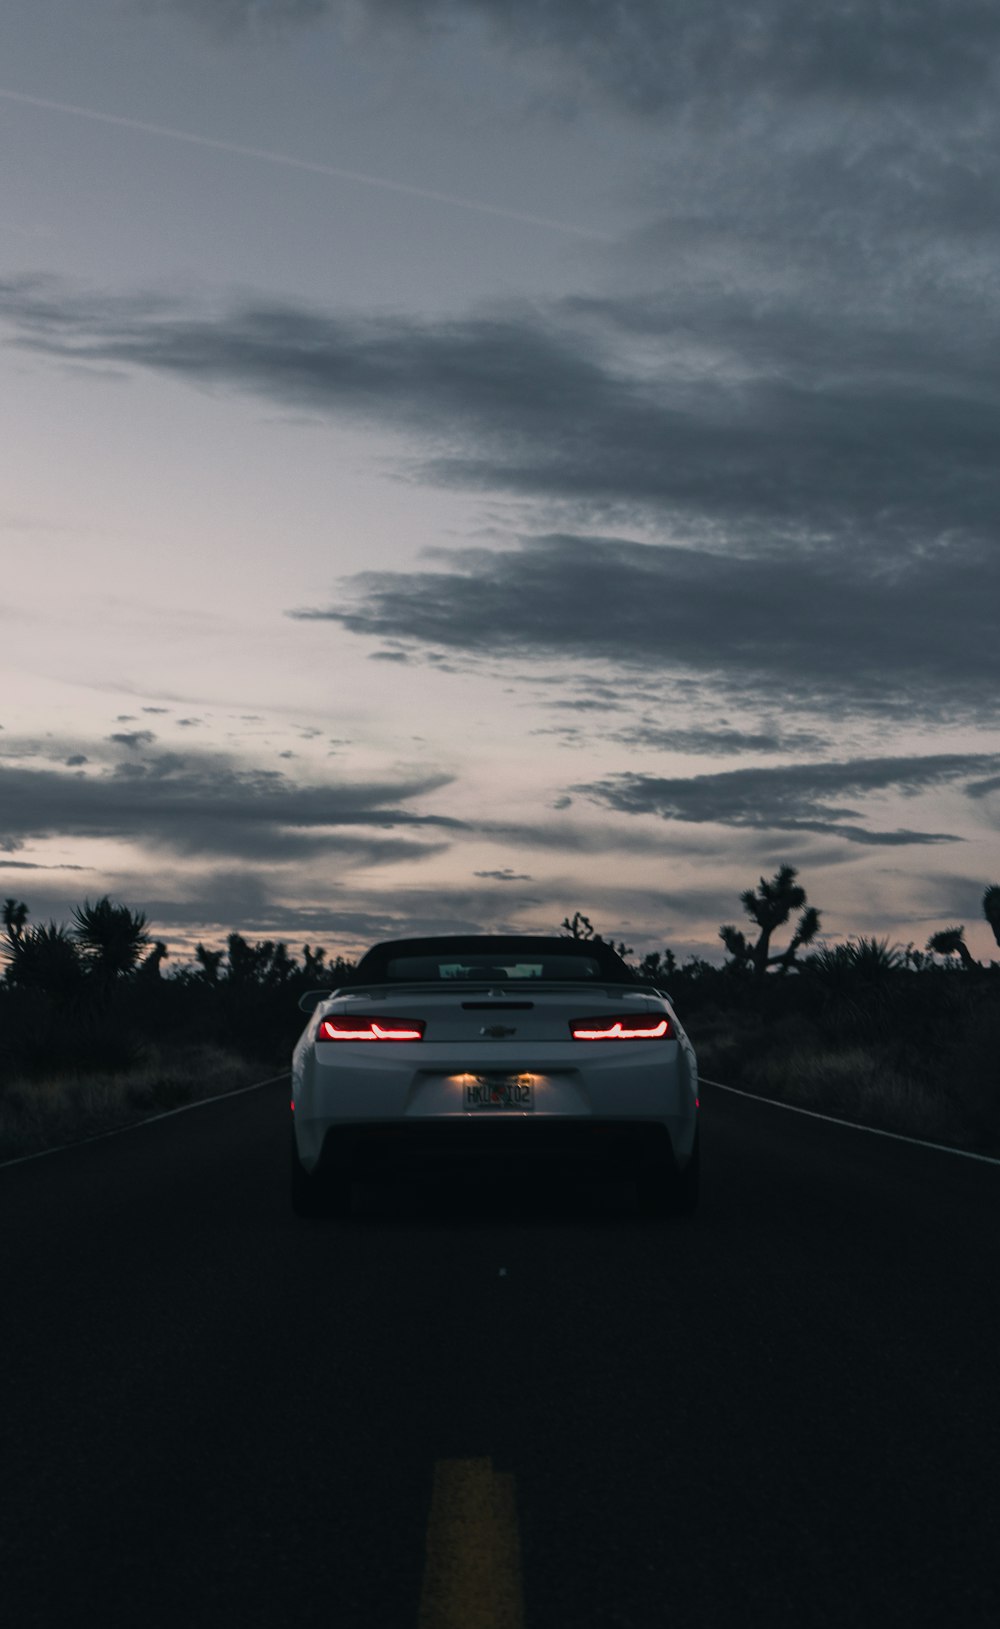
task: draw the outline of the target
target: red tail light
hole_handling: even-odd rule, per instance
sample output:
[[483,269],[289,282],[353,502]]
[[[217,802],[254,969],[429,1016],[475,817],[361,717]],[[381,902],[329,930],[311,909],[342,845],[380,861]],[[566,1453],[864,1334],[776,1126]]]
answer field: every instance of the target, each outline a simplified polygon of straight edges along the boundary
[[606,1040],[674,1039],[674,1032],[668,1018],[662,1015],[654,1014],[630,1014],[612,1017],[584,1018],[570,1021],[570,1030],[574,1039],[589,1041]]
[[348,1016],[325,1017],[321,1020],[317,1028],[315,1039],[319,1042],[332,1041],[420,1041],[426,1028],[424,1020],[406,1020],[394,1018],[364,1016],[352,1014]]

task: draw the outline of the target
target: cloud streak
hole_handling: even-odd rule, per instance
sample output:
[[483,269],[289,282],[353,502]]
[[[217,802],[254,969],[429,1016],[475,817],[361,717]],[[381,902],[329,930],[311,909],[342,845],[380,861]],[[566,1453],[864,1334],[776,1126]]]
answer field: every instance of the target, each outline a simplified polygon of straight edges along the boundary
[[462,829],[462,823],[444,816],[419,814],[405,804],[447,784],[450,777],[438,774],[354,784],[301,784],[278,772],[247,769],[220,754],[162,754],[143,761],[122,761],[112,772],[68,775],[57,770],[0,765],[0,839],[20,847],[26,841],[58,837],[119,839],[187,859],[226,857],[241,863],[266,864],[331,857],[353,866],[389,864],[402,859],[417,861],[448,846],[449,836]]
[[953,834],[899,829],[885,831],[857,824],[860,810],[829,800],[870,796],[892,790],[910,797],[927,788],[959,782],[996,763],[996,757],[982,754],[940,755],[861,759],[844,762],[794,764],[776,768],[755,767],[685,778],[660,777],[631,772],[616,774],[572,788],[605,806],[630,815],[656,815],[663,819],[762,830],[826,833],[866,846],[930,845],[960,841]]
[[672,728],[646,720],[631,727],[609,732],[607,739],[618,744],[643,750],[707,756],[740,756],[750,753],[774,754],[793,753],[821,748],[828,744],[826,738],[809,731],[785,731],[774,729],[743,730],[731,727]]
[[0,88],[0,99],[45,111],[157,137],[264,163],[406,196],[450,207],[508,220],[582,238],[599,239],[606,235],[581,226],[427,188],[270,150],[206,136],[91,108],[40,97],[9,88]]
[[1000,560],[994,548],[954,544],[905,561],[889,572],[862,549],[736,559],[721,552],[559,534],[526,540],[518,550],[457,550],[442,554],[443,569],[359,574],[342,582],[335,606],[294,614],[333,621],[362,636],[411,641],[415,646],[526,659],[543,655],[697,675],[731,697],[838,711],[845,706],[874,714],[943,717],[956,710],[971,716],[995,717],[1000,655],[992,631],[994,605],[1000,602]]

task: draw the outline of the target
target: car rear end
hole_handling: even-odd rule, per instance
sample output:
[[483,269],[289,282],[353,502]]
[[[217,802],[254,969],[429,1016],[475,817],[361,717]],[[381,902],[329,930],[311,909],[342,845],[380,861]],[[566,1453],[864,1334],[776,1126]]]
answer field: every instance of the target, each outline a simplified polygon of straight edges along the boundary
[[591,987],[571,982],[533,983],[528,988],[427,984],[361,988],[339,994],[316,1009],[292,1060],[296,1148],[303,1172],[320,1177],[349,1172],[361,1176],[383,1169],[398,1155],[419,1152],[463,1158],[531,1157],[597,1159],[604,1165],[682,1173],[696,1156],[697,1082],[694,1053],[669,1003],[658,991],[634,985]]

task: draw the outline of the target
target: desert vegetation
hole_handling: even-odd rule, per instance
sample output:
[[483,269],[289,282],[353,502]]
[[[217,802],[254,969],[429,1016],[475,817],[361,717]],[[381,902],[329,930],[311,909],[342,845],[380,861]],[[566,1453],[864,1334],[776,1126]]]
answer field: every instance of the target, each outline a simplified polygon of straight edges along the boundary
[[[636,964],[640,973],[668,992],[696,1047],[701,1076],[756,1093],[904,1134],[1000,1156],[1000,962],[979,963],[966,946],[963,925],[941,929],[921,948],[858,935],[839,945],[814,947],[822,926],[820,912],[809,903],[794,868],[786,865],[739,896],[750,926],[723,925],[718,932],[728,957],[721,968],[695,957],[680,965],[670,949],[649,954]],[[990,885],[983,894],[982,910],[1000,947],[1000,886]],[[578,937],[598,936],[588,918],[579,913],[562,923],[563,931]],[[615,946],[630,958],[629,946]]]
[[[726,959],[721,967],[694,956],[681,965],[669,947],[638,958],[623,941],[614,945],[643,978],[668,991],[694,1042],[704,1078],[915,1136],[1000,1154],[1000,963],[976,961],[965,942],[963,925],[942,928],[920,949],[862,936],[834,946],[820,944],[821,917],[790,865],[739,896],[748,924],[719,928]],[[167,944],[151,934],[144,914],[106,898],[75,908],[71,924],[32,924],[27,905],[10,898],[3,905],[4,972],[0,988],[0,1160],[82,1137],[268,1077],[285,1069],[302,1021],[297,998],[307,989],[333,988],[353,970],[351,960],[305,943],[297,957],[283,941],[250,941],[234,931],[218,949],[198,944],[194,964],[170,968]],[[576,939],[601,938],[589,917],[577,910],[558,930]],[[1000,947],[1000,886],[990,885],[983,894],[984,914]]]
[[305,989],[331,987],[353,964],[306,944],[298,960],[281,941],[250,942],[235,931],[218,950],[198,944],[195,965],[166,970],[167,944],[152,937],[144,914],[105,898],[75,909],[71,924],[30,924],[28,906],[9,898],[3,904],[4,975],[0,987],[0,1161],[127,1123],[142,1117],[260,1080],[284,1069],[302,1024],[297,999]]

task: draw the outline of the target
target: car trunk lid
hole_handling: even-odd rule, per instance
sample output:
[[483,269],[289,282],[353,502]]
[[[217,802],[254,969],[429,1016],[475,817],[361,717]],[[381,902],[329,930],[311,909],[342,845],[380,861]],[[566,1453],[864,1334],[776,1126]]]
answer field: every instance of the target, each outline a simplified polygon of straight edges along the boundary
[[442,991],[440,985],[375,987],[338,998],[336,1005],[339,1012],[383,1012],[395,1019],[418,1018],[426,1020],[425,1042],[483,1042],[568,1041],[571,1020],[611,1018],[663,1009],[653,993],[624,987],[570,984],[519,990],[486,986],[476,987],[463,983],[460,989]]

